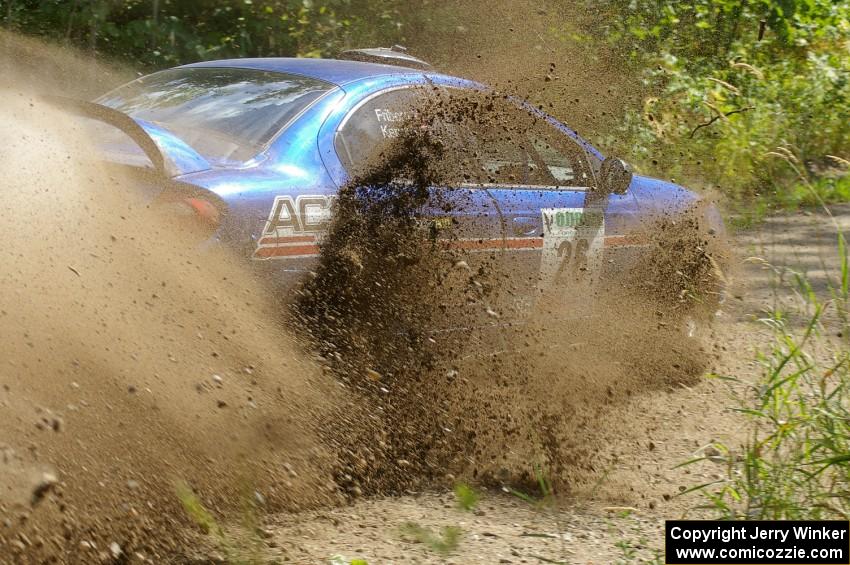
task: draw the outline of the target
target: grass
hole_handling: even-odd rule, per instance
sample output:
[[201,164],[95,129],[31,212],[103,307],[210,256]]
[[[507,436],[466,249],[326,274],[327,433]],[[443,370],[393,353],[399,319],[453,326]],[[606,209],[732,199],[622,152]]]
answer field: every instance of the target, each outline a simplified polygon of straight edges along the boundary
[[551,480],[548,479],[542,468],[539,464],[535,464],[533,469],[535,478],[539,491],[539,495],[533,495],[514,489],[510,487],[506,487],[506,491],[516,497],[540,509],[550,506],[554,501],[554,491]]
[[[566,554],[563,535],[559,534],[565,530],[557,510],[557,500],[552,482],[544,471],[542,465],[535,463],[533,468],[538,494],[531,494],[508,487],[502,487],[505,491],[527,503],[538,512],[551,511],[551,515],[558,537],[561,541],[562,547],[562,553]],[[554,559],[539,555],[529,555],[542,563],[565,564],[570,561]],[[527,533],[523,536],[552,538],[552,534],[543,533]]]
[[[463,531],[460,527],[452,525],[445,526],[438,532],[413,522],[405,522],[399,530],[404,537],[412,538],[416,542],[424,544],[428,549],[444,556],[448,555],[456,551],[459,546]],[[464,483],[458,483],[454,490],[457,507],[466,512],[471,512],[475,510],[480,500],[480,494],[470,486]]]
[[619,534],[619,539],[614,544],[619,553],[614,561],[614,565],[631,565],[635,564],[664,565],[663,551],[657,547],[659,540],[657,535],[647,537],[645,524],[631,511],[623,511],[615,513],[616,519],[606,519],[608,531],[612,536]]
[[420,543],[422,543],[431,550],[439,554],[444,556],[453,552],[458,548],[462,532],[461,528],[454,526],[444,526],[437,534],[431,529],[412,522],[407,522],[401,526],[401,532],[404,536],[409,537]]
[[823,204],[833,204],[850,202],[850,174],[837,177],[822,177],[809,179],[808,182],[798,182],[785,187],[772,194],[731,202],[727,224],[733,230],[746,230],[759,226],[771,213],[780,212],[791,212],[799,210],[809,210],[821,208]]
[[734,202],[731,206],[730,214],[727,218],[727,225],[734,231],[751,229],[762,223],[771,211],[771,202],[763,198],[759,198],[744,202]]
[[454,491],[458,507],[463,510],[469,512],[474,511],[480,499],[480,494],[467,484],[460,483],[455,486]]
[[[706,498],[708,507],[720,517],[730,519],[850,519],[850,341],[848,307],[850,303],[850,266],[846,240],[836,221],[831,217],[817,186],[806,178],[798,159],[788,149],[779,149],[774,153],[798,170],[802,184],[809,188],[812,199],[823,208],[834,224],[839,265],[828,278],[825,292],[818,292],[804,273],[793,273],[791,286],[798,299],[795,312],[775,311],[759,320],[773,331],[773,342],[756,357],[761,374],[754,384],[728,376],[743,392],[737,396],[735,409],[749,420],[749,438],[740,449],[717,444],[726,466],[725,478],[714,482],[696,486],[685,492],[700,491]],[[700,458],[682,464],[687,466],[705,458]]]
[[222,552],[227,563],[235,565],[257,565],[269,561],[262,556],[265,545],[258,531],[257,510],[253,502],[254,498],[249,494],[242,498],[245,502],[243,506],[241,527],[224,529],[204,505],[198,496],[186,483],[181,481],[176,484],[175,491],[180,504],[189,517],[201,530],[205,534],[211,536],[216,547]]
[[712,507],[724,518],[765,519],[801,519],[850,518],[850,396],[850,362],[846,345],[833,343],[828,337],[826,314],[834,304],[818,303],[803,330],[791,329],[786,321],[772,317],[761,320],[775,331],[774,343],[757,358],[762,371],[760,380],[746,389],[748,393],[735,409],[749,419],[750,429],[749,439],[739,452],[724,445],[718,446],[725,457],[727,473],[723,480],[694,488],[705,493]]
[[223,537],[223,532],[220,526],[213,516],[205,507],[193,490],[185,482],[179,482],[175,488],[177,496],[184,510],[194,523],[199,526],[204,534],[211,534],[218,538]]
[[647,540],[641,539],[636,541],[624,539],[615,543],[615,546],[622,552],[614,565],[629,565],[637,563],[652,565],[663,565],[664,562],[661,550],[654,550],[652,556],[648,559],[641,556],[640,551],[647,546]]

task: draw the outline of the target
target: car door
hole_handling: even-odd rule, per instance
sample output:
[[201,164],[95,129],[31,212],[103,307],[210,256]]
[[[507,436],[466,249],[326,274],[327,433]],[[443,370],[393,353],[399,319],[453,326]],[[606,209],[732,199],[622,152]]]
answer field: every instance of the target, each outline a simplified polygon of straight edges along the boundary
[[594,189],[600,162],[599,158],[550,118],[508,98],[493,99],[491,94],[479,94],[486,99],[479,107],[489,108],[490,117],[465,120],[463,127],[467,146],[473,146],[477,161],[469,172],[472,181],[465,184],[467,190],[485,193],[493,202],[486,213],[497,215],[498,222],[488,221],[492,247],[499,250],[504,286],[500,307],[506,316],[525,317],[541,294],[554,293],[573,297],[577,316],[588,312],[591,295],[599,292],[608,264],[606,250],[615,235],[622,233],[638,214],[637,201],[631,193],[605,195]]
[[[427,212],[438,226],[446,222],[454,226],[447,244],[466,253],[470,265],[483,264],[498,269],[501,289],[499,301],[490,304],[501,318],[525,317],[542,291],[562,288],[577,296],[596,292],[601,275],[606,234],[614,233],[637,212],[632,194],[601,196],[592,189],[600,160],[552,121],[509,99],[488,92],[440,88],[440,95],[452,98],[418,127],[427,127],[459,156],[446,155],[446,186],[433,186],[434,204]],[[364,99],[342,119],[335,133],[334,149],[350,178],[363,171],[379,147],[399,136],[399,128],[410,127],[409,113],[438,89],[409,86],[389,89]],[[440,205],[447,198],[452,198],[453,206]]]
[[[434,93],[434,88],[422,85],[407,85],[387,89],[367,97],[354,107],[340,122],[335,132],[334,145],[335,152],[346,172],[347,179],[358,179],[381,168],[395,168],[399,171],[417,167],[417,163],[383,163],[376,158],[387,144],[398,138],[405,127],[428,127],[448,145],[463,142],[456,133],[457,125],[448,120],[440,120],[430,116],[426,123],[413,125],[412,113],[421,110]],[[438,230],[451,225],[451,232],[462,246],[474,241],[488,242],[501,235],[501,226],[492,196],[474,186],[461,186],[463,173],[456,164],[445,163],[440,165],[445,170],[439,175],[447,186],[434,186],[430,204],[422,211],[424,216],[430,217],[434,228]]]

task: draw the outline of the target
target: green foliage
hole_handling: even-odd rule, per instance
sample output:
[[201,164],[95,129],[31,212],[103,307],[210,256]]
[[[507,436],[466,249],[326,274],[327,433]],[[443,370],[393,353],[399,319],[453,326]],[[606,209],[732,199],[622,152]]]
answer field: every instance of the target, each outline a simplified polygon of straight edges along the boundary
[[614,0],[608,4],[621,18],[611,20],[611,26],[608,30],[610,39],[628,43],[632,50],[632,56],[640,60],[647,53],[667,52],[677,57],[687,57],[689,70],[727,60],[745,41],[765,47],[770,56],[793,53],[804,54],[808,43],[840,39],[848,10],[846,3],[829,0],[696,0],[689,2],[646,0]]
[[473,511],[477,505],[480,499],[480,495],[471,486],[461,483],[456,485],[454,490],[458,506],[465,511]]
[[403,535],[409,536],[418,542],[424,544],[433,551],[442,555],[448,555],[457,549],[462,532],[460,528],[456,526],[446,526],[441,529],[440,534],[434,533],[431,529],[412,522],[408,522],[403,525],[401,529]]
[[[811,204],[807,191],[799,187],[794,172],[768,154],[777,147],[789,147],[812,173],[825,201],[847,200],[847,183],[836,179],[847,171],[827,156],[850,157],[850,3],[846,0],[617,0],[586,0],[588,13],[597,14],[593,26],[577,27],[574,21],[554,21],[546,35],[569,45],[581,58],[603,60],[613,58],[626,74],[642,77],[644,101],[611,122],[620,125],[601,144],[633,161],[641,171],[726,194],[742,213],[739,224],[747,226],[774,207],[793,208]],[[0,0],[0,26],[82,47],[98,54],[124,59],[143,71],[206,59],[258,56],[333,56],[344,48],[421,41],[425,49],[428,39],[464,23],[460,18],[470,6],[428,2],[415,6],[399,0],[95,0],[88,1]],[[574,13],[580,0],[562,0]]]
[[626,15],[621,24],[614,24],[607,40],[629,45],[633,65],[642,72],[649,93],[641,110],[629,113],[617,139],[608,139],[608,144],[629,152],[644,170],[694,184],[716,188],[736,202],[749,202],[759,197],[786,208],[812,204],[799,185],[797,173],[769,154],[777,147],[789,147],[800,159],[809,173],[819,178],[819,189],[826,200],[844,200],[847,196],[846,180],[836,180],[843,170],[829,156],[847,156],[850,149],[850,3],[827,0],[783,0],[779,1],[703,0],[687,2],[637,0],[611,3]]
[[401,40],[402,19],[399,2],[388,0],[202,0],[95,0],[87,1],[1,0],[0,5],[0,22],[4,27],[51,39],[69,42],[96,52],[128,60],[134,64],[149,68],[161,68],[194,61],[233,57],[268,56],[326,56],[335,54],[344,47],[394,43]]

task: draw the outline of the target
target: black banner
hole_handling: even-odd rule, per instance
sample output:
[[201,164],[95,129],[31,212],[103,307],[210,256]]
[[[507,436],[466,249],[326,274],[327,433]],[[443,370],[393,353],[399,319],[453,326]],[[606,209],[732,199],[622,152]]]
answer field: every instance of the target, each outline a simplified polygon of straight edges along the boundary
[[665,521],[665,547],[666,565],[709,565],[718,564],[741,565],[773,565],[777,564],[798,565],[850,565],[850,521],[718,521],[684,520],[680,521]]

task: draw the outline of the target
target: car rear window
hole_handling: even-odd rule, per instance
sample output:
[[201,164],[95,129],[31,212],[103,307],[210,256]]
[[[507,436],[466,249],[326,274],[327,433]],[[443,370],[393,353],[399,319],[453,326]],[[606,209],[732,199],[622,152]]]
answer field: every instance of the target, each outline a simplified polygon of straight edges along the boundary
[[[592,158],[582,146],[551,123],[513,100],[474,90],[447,89],[438,93],[442,100],[432,100],[438,91],[432,88],[413,87],[388,90],[365,100],[344,119],[337,132],[335,146],[343,166],[354,176],[365,171],[382,148],[414,124],[413,120],[424,110],[416,127],[426,127],[441,140],[447,156],[456,155],[455,159],[447,158],[441,165],[442,177],[455,179],[460,183],[522,187],[562,188],[566,189],[585,188],[592,183]],[[418,108],[430,98],[433,103]]]
[[414,108],[424,94],[424,89],[415,87],[395,89],[383,92],[365,101],[346,118],[338,131],[335,141],[337,153],[349,172],[361,172],[380,147],[399,136],[402,128],[406,126]]
[[248,69],[228,68],[178,68],[155,73],[127,84],[101,97],[97,102],[126,113],[130,116],[159,124],[183,140],[210,161],[245,161],[257,155],[270,140],[304,109],[335,86],[317,79],[291,74]]

